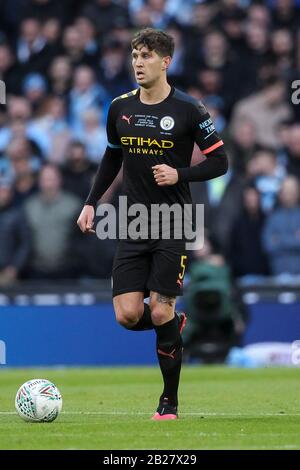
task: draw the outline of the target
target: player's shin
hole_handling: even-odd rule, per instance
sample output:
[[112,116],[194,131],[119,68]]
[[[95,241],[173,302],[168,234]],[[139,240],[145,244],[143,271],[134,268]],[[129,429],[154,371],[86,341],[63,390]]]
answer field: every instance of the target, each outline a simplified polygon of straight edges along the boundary
[[164,389],[160,400],[168,399],[169,404],[177,407],[178,401],[177,397],[182,359],[182,340],[178,324],[178,320],[175,315],[173,319],[164,324],[159,326],[154,326],[157,334],[157,351],[158,359],[163,377],[164,383]]

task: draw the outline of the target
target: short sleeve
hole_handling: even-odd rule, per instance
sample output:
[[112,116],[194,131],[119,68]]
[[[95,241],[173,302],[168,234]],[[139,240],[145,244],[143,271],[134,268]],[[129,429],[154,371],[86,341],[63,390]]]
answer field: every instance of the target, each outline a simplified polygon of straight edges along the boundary
[[224,145],[222,140],[216,131],[215,127],[210,115],[204,105],[200,103],[199,105],[193,105],[193,108],[191,116],[191,127],[193,136],[195,141],[204,155],[208,155],[212,151],[221,146]]

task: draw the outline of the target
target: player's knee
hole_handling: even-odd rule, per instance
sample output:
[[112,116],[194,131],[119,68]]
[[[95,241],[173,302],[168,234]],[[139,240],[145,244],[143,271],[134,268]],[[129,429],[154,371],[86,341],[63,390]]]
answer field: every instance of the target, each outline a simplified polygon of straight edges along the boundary
[[133,308],[128,307],[124,307],[119,309],[116,311],[116,319],[119,324],[124,327],[128,329],[132,328],[138,322],[139,318],[139,312],[134,310]]
[[160,325],[167,322],[169,319],[169,313],[158,307],[154,307],[151,311],[151,315],[152,321],[154,324],[155,325]]

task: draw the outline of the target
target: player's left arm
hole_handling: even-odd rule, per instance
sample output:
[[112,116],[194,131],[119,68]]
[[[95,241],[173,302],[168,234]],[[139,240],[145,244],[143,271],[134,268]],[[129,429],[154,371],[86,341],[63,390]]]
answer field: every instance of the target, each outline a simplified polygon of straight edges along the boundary
[[191,129],[194,140],[200,149],[202,154],[206,156],[206,159],[196,165],[190,167],[177,169],[179,181],[191,182],[200,181],[204,181],[212,179],[222,175],[226,173],[228,169],[228,161],[223,142],[216,130],[210,115],[201,103],[197,106],[193,104],[193,110],[191,114]]
[[191,121],[191,127],[194,140],[199,147],[202,153],[206,156],[205,160],[194,166],[176,169],[164,164],[153,166],[154,177],[158,185],[163,186],[176,184],[178,181],[183,182],[205,181],[222,175],[226,173],[228,168],[228,161],[223,142],[216,131],[211,118],[205,107],[201,104],[197,107],[193,105],[193,109]]

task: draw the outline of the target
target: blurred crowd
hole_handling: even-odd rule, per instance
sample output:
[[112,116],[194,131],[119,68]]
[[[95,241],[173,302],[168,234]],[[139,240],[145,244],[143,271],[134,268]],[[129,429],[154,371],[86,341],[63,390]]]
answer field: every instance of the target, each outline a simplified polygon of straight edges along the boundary
[[[0,284],[8,284],[20,279],[109,278],[115,247],[114,241],[82,236],[76,226],[76,221],[106,146],[105,122],[109,105],[113,98],[137,87],[131,70],[130,43],[133,32],[148,26],[163,29],[174,36],[176,49],[168,74],[170,83],[204,102],[225,142],[230,161],[230,169],[225,176],[203,183],[193,183],[191,187],[195,203],[205,203],[206,234],[211,244],[227,263],[234,277],[280,275],[300,275],[300,103],[300,45],[300,1],[296,0],[42,0],[0,0],[0,78],[6,85],[6,105],[0,105]],[[108,202],[116,200],[120,190],[120,177],[103,199]],[[193,164],[204,158],[195,147]]]

